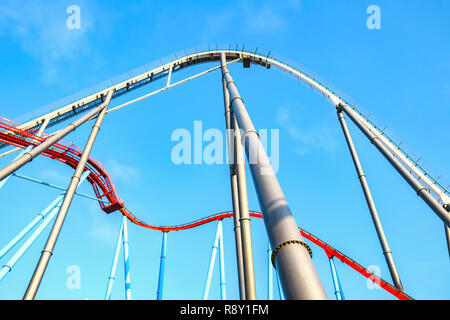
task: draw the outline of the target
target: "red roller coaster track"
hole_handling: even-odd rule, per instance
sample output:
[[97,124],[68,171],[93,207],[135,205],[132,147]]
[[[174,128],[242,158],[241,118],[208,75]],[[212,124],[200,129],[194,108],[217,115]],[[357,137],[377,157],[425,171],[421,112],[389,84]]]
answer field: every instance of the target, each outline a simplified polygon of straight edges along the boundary
[[[112,180],[109,174],[100,162],[91,157],[87,161],[85,170],[91,171],[87,179],[93,188],[102,210],[108,214],[118,210],[131,221],[136,224],[145,228],[164,232],[179,231],[193,228],[207,223],[232,217],[233,213],[229,211],[219,213],[209,216],[184,224],[173,226],[158,226],[148,224],[134,216],[125,206],[124,202],[120,198],[117,193]],[[401,300],[412,300],[412,298],[389,283],[372,273],[362,266],[325,242],[303,229],[299,228],[301,235],[324,250],[328,257],[335,257],[368,279],[379,285],[382,288],[396,297]],[[23,149],[31,145],[34,147],[47,139],[16,128],[12,123],[8,124],[5,120],[0,120],[0,141]],[[81,150],[74,145],[61,141],[52,146],[41,154],[64,163],[75,169],[82,154]],[[250,214],[251,217],[262,219],[262,214],[253,210]]]

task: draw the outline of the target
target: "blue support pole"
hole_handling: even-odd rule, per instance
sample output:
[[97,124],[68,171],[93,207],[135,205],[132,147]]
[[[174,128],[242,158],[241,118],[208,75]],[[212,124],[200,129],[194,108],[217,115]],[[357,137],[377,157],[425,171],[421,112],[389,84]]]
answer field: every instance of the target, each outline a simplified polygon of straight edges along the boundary
[[167,232],[163,232],[162,245],[161,249],[160,266],[158,282],[157,296],[157,300],[162,300],[163,296],[164,278],[165,269],[166,251],[167,236]]
[[224,255],[223,234],[222,220],[219,220],[218,223],[220,226],[219,247],[219,251],[220,279],[221,299],[222,300],[226,300],[226,285],[225,274]]
[[271,256],[272,252],[270,244],[270,241],[268,244],[267,254],[268,256],[268,288],[267,286],[268,294],[268,300],[273,300],[273,267],[271,261]]
[[122,231],[123,243],[124,263],[125,283],[125,299],[127,300],[131,300],[131,289],[130,270],[129,261],[128,240],[128,234],[127,223],[127,219],[123,219],[123,227]]
[[212,247],[212,252],[208,271],[207,278],[203,294],[203,300],[207,300],[208,298],[210,288],[211,280],[215,262],[216,254],[218,248],[218,244],[220,235],[220,229],[221,225],[222,224],[218,223],[214,243]]
[[63,193],[62,195],[58,196],[48,207],[38,214],[36,218],[32,221],[21,231],[6,245],[0,251],[0,258],[1,258],[5,255],[21,240],[30,232],[33,227],[46,217],[49,212],[62,201],[63,197]]
[[[21,157],[27,152],[28,152],[32,149],[33,145],[32,147],[31,145],[27,147],[20,152],[13,161],[15,161]],[[0,181],[0,189],[1,189],[10,177],[11,175],[8,176],[4,178],[4,179]]]
[[116,246],[114,254],[113,261],[110,273],[108,279],[107,287],[105,296],[105,300],[110,300],[113,285],[115,278],[116,269],[118,261],[120,251],[121,247],[123,229],[124,221],[127,219],[124,215],[121,222],[120,228],[117,239]]
[[282,287],[281,288],[281,283],[280,283],[278,274],[276,271],[276,275],[277,281],[278,289],[280,300],[285,300],[285,298]]
[[334,261],[332,256],[328,258],[330,259],[329,260],[331,271],[333,282],[333,283],[335,290],[336,299],[339,300],[345,300],[345,298],[342,289],[337,272],[335,266]]
[[[0,271],[0,281],[11,271],[14,266],[39,236],[45,228],[52,220],[59,211],[60,207],[61,207],[64,194],[62,194],[53,201],[51,205],[44,210],[41,215],[45,217],[43,221],[22,246],[6,264],[2,268]],[[85,180],[88,175],[89,175],[90,171],[85,171],[81,177],[79,185]],[[7,246],[11,244],[14,241],[11,241]],[[19,234],[15,239],[18,238]],[[24,234],[21,238],[23,238]]]

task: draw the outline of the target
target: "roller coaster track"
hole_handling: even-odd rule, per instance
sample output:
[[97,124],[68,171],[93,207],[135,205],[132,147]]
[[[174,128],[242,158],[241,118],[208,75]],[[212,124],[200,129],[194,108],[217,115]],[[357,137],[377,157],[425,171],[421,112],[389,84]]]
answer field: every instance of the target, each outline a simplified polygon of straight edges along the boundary
[[[170,88],[171,74],[192,65],[209,62],[218,61],[221,54],[225,54],[227,60],[236,61],[243,61],[245,67],[253,63],[269,69],[274,66],[288,73],[317,91],[334,105],[346,108],[347,113],[363,124],[401,163],[444,208],[448,209],[450,205],[449,192],[410,156],[382,130],[378,127],[351,104],[326,85],[302,71],[272,57],[242,50],[223,49],[198,52],[174,59],[166,63],[161,63],[158,67],[141,69],[133,77],[130,73],[128,78],[105,88],[95,93],[19,124],[0,117],[0,148],[8,145],[12,145],[23,149],[29,146],[36,146],[44,142],[50,136],[45,134],[39,136],[40,129],[53,126],[100,105],[104,96],[109,92],[113,92],[112,99],[116,98],[161,78],[168,77],[167,86],[155,91],[154,94]],[[165,232],[178,231],[194,228],[208,223],[232,217],[232,212],[223,212],[180,225],[170,226],[160,226],[148,224],[138,218],[127,208],[115,189],[112,179],[100,162],[90,156],[84,169],[90,172],[87,179],[92,186],[101,208],[107,214],[118,211],[132,222],[144,228]],[[300,232],[304,237],[324,250],[328,257],[335,257],[397,298],[403,300],[413,299],[402,291],[369,271],[365,268],[339,251],[305,230],[299,228]],[[73,168],[77,167],[82,155],[80,148],[61,140],[53,145],[41,154],[66,164]],[[258,212],[250,212],[251,217],[262,219],[262,215]],[[119,109],[135,101],[107,110],[108,113]],[[218,69],[217,67],[198,75]],[[182,83],[195,77],[178,82]],[[141,98],[152,95],[152,93]]]
[[[99,205],[104,212],[109,213],[118,210],[132,222],[142,227],[153,230],[165,232],[180,231],[197,227],[211,222],[233,217],[233,212],[227,211],[208,216],[188,223],[171,226],[160,226],[148,224],[139,219],[126,208],[117,193],[112,180],[110,176],[101,163],[91,157],[87,163],[86,168],[90,173],[87,179],[90,183],[99,201]],[[404,300],[412,300],[406,293],[400,291],[386,281],[375,275],[359,264],[328,244],[312,234],[300,228],[299,229],[303,236],[324,250],[329,257],[336,257],[342,262],[355,270],[359,273],[399,299]],[[25,148],[30,145],[34,146],[45,139],[10,125],[0,122],[0,141],[22,148]],[[77,147],[73,145],[68,146],[61,142],[54,145],[46,151],[43,155],[59,161],[73,168],[77,165],[81,155],[81,150]],[[251,217],[262,219],[262,216],[260,212],[253,211],[249,213]],[[108,200],[109,204],[105,205],[104,197]]]

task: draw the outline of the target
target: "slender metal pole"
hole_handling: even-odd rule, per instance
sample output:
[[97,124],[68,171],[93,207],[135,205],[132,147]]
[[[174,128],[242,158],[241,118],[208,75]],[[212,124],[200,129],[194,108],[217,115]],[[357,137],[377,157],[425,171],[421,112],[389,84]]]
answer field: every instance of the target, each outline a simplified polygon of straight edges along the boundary
[[218,224],[220,224],[219,247],[219,257],[220,277],[221,301],[222,300],[226,300],[226,288],[225,267],[224,253],[223,234],[223,230],[222,221],[220,220],[219,219]]
[[[30,151],[32,148],[32,146],[29,146],[24,149],[17,155],[13,161],[13,162],[20,158],[21,157],[26,153]],[[3,188],[3,187],[11,176],[12,175],[8,175],[0,181],[0,189]]]
[[283,290],[281,286],[281,283],[279,278],[278,273],[274,273],[276,274],[277,284],[279,295],[280,300],[285,300],[285,298]]
[[116,243],[116,245],[114,253],[112,266],[110,272],[108,279],[107,287],[104,300],[110,300],[112,289],[114,283],[117,265],[120,251],[122,242],[123,226],[126,218],[127,217],[123,216],[120,227]]
[[64,195],[60,195],[45,209],[37,215],[35,219],[32,221],[21,231],[6,245],[0,251],[0,258],[1,258],[5,255],[21,240],[30,232],[32,228],[46,217],[49,212],[53,209],[62,201]]
[[241,136],[238,124],[234,113],[231,113],[234,131],[234,151],[237,176],[237,180],[239,203],[240,223],[242,247],[243,267],[244,273],[245,295],[245,300],[256,300],[256,288],[252,245],[250,219],[248,201],[247,184],[245,166],[245,159],[244,152],[241,140]]
[[113,91],[110,91],[106,97],[105,101],[99,106],[95,108],[85,115],[63,129],[59,131],[55,134],[51,136],[41,143],[29,151],[26,152],[20,157],[0,170],[0,181],[23,166],[27,163],[31,161],[37,156],[43,152],[80,126],[81,125],[86,122],[92,117],[107,107],[111,99]]
[[125,299],[127,300],[131,300],[131,283],[130,274],[129,255],[129,251],[128,244],[129,246],[128,235],[127,220],[125,216],[123,219],[123,228],[122,230],[123,234],[122,233],[123,241],[123,246],[124,266],[125,288]]
[[245,300],[245,285],[242,250],[242,242],[240,224],[239,199],[237,180],[237,170],[235,161],[234,150],[234,133],[232,137],[231,135],[234,131],[234,121],[231,121],[232,115],[231,117],[229,95],[224,78],[222,77],[223,92],[226,124],[226,131],[228,150],[228,157],[230,173],[231,189],[234,224],[236,256],[238,275],[240,300]]
[[162,245],[161,249],[160,266],[158,282],[157,296],[157,300],[162,300],[163,296],[164,278],[165,270],[166,250],[167,236],[167,232],[163,232]]
[[[65,191],[67,189],[66,188],[56,185],[49,183],[33,178],[21,174],[15,173],[14,173],[10,175],[21,179],[29,181],[56,189]],[[103,201],[93,196],[88,195],[83,193],[75,192],[75,196],[76,195],[87,198],[92,200],[99,201]]]
[[333,282],[333,283],[335,290],[336,299],[339,300],[345,300],[341,286],[337,272],[332,255],[330,258],[329,256],[329,260],[331,271]]
[[450,256],[450,228],[446,225],[444,225],[446,237],[446,240],[449,253],[449,258]]
[[350,108],[345,105],[339,104],[336,108],[341,108],[379,151],[406,181],[427,204],[438,216],[446,225],[450,227],[450,215],[444,207],[438,203],[438,202],[421,183],[417,181],[414,177],[400,162],[383,144],[377,136],[370,130],[358,119],[354,115]]
[[[52,220],[59,211],[62,203],[64,194],[61,194],[41,213],[38,215],[44,217],[42,222],[8,262],[4,265],[0,271],[0,281],[4,278],[9,271],[11,271],[14,266],[20,259],[34,242],[38,238],[45,228]],[[89,171],[85,171],[81,177],[79,185],[80,185],[90,173]]]
[[217,228],[214,241],[212,248],[212,250],[210,262],[209,266],[205,285],[202,300],[207,300],[209,295],[211,280],[214,268],[215,261],[216,257],[216,253],[218,249],[220,235],[220,231],[221,223],[220,219],[217,225]]
[[[24,296],[25,301],[34,299],[43,277],[56,243],[67,213],[74,195],[76,189],[79,183],[81,174],[83,173],[84,169],[93,145],[104,117],[106,109],[112,96],[112,92],[110,92],[107,97],[105,102],[100,110],[100,114],[97,118],[83,152],[64,198],[62,205],[43,251],[42,251],[40,259]],[[30,151],[30,153],[37,148],[51,139],[50,137],[48,140]],[[77,128],[75,125],[73,129]]]
[[[248,137],[245,144],[251,172],[262,212],[266,228],[273,251],[274,262],[285,294],[288,299],[327,299],[326,293],[312,261],[308,247],[298,230],[298,226],[291,212],[287,202],[261,143],[234,82],[225,64],[225,55],[221,53],[221,62],[223,75],[226,80],[231,99],[233,109],[240,127],[244,130],[243,137]],[[250,161],[256,157],[257,161]]]
[[273,300],[273,267],[271,261],[271,257],[272,251],[270,245],[270,243],[268,243],[267,255],[268,263],[268,288],[267,286],[268,294],[268,300]]
[[363,170],[355,147],[346,123],[342,110],[338,109],[337,113],[339,121],[347,143],[358,176],[372,219],[374,226],[376,230],[381,247],[394,284],[399,290],[404,291],[394,260],[385,235],[382,226],[377,210],[374,203],[372,195]]

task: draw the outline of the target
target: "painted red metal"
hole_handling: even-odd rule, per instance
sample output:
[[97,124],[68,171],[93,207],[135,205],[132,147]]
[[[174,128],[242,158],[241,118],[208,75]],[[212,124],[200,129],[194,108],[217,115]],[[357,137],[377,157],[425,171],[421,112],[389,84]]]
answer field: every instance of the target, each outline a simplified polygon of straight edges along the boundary
[[[158,226],[148,224],[134,216],[125,206],[124,202],[120,198],[117,193],[111,178],[100,162],[91,157],[87,160],[86,169],[91,172],[87,179],[91,184],[98,199],[101,209],[108,214],[118,210],[132,222],[144,228],[165,232],[176,231],[180,231],[197,227],[211,222],[233,217],[233,212],[229,211],[219,213],[209,216],[184,224],[172,226]],[[382,288],[396,297],[401,300],[412,300],[412,298],[405,293],[400,291],[386,281],[372,273],[362,266],[339,251],[305,230],[299,228],[301,235],[324,250],[328,257],[335,257],[368,279],[379,285]],[[0,141],[12,145],[22,148],[25,148],[30,145],[35,146],[45,141],[45,138],[40,137],[31,133],[18,129],[4,121],[0,120]],[[41,154],[64,163],[75,169],[82,154],[81,150],[77,146],[60,141]],[[251,211],[250,216],[256,218],[263,219],[261,212]],[[105,197],[110,204],[105,204]]]

